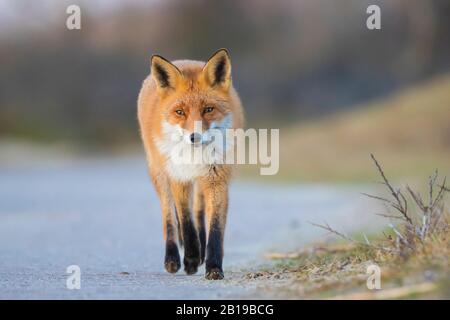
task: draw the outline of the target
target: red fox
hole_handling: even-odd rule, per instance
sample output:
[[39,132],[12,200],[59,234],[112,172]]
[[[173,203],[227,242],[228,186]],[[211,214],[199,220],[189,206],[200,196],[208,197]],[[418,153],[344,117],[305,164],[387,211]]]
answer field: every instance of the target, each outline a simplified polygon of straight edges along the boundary
[[[232,170],[232,164],[216,161],[214,157],[206,157],[199,162],[179,161],[173,150],[183,151],[189,155],[200,147],[207,151],[212,146],[207,138],[210,131],[215,130],[242,129],[244,124],[244,114],[240,99],[232,84],[230,55],[226,49],[220,49],[206,62],[187,60],[179,60],[171,62],[158,55],[151,56],[151,73],[144,81],[138,100],[138,117],[141,135],[146,153],[150,175],[160,200],[163,222],[163,231],[165,243],[165,254],[164,267],[170,273],[176,273],[181,267],[178,245],[184,246],[184,269],[187,274],[195,274],[199,266],[205,262],[205,277],[212,280],[223,279],[224,275],[222,267],[224,234],[228,207],[228,191]],[[215,144],[212,150],[224,153],[229,146]]]

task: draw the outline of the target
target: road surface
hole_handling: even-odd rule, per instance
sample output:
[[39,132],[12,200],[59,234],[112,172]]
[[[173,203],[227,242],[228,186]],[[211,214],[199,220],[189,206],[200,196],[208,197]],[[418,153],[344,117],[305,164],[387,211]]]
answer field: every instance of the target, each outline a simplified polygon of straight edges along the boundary
[[[226,232],[224,268],[226,279],[222,281],[208,281],[203,278],[204,266],[193,276],[187,276],[181,271],[175,275],[165,273],[163,266],[163,249],[161,219],[158,201],[148,178],[143,157],[108,159],[100,158],[32,165],[0,166],[0,299],[204,299],[249,297],[255,288],[247,281],[241,281],[245,270],[254,270],[265,263],[263,253],[269,250],[289,250],[323,238],[324,231],[310,225],[308,221],[321,223],[325,220],[337,228],[349,231],[371,224],[374,216],[368,207],[370,201],[360,196],[361,188],[318,185],[287,186],[237,182],[232,185],[228,223]],[[77,264],[81,270],[81,290],[68,290],[66,267]]]

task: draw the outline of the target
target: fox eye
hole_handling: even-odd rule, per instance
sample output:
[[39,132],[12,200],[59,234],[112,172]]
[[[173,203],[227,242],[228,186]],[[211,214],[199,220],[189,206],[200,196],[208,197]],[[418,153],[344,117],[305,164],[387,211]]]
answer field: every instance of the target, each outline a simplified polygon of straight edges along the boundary
[[175,110],[175,112],[176,114],[181,116],[184,115],[184,111],[182,109],[179,109]]
[[214,109],[215,108],[210,106],[205,108],[204,108],[203,112],[205,113],[209,113],[213,111]]

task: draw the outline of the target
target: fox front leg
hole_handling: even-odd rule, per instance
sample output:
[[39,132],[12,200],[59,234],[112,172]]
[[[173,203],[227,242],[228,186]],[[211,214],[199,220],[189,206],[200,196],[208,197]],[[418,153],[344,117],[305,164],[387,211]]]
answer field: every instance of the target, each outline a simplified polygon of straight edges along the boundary
[[171,189],[180,225],[184,247],[184,258],[183,260],[185,272],[190,275],[196,273],[201,262],[200,245],[199,237],[194,223],[190,206],[190,200],[192,193],[192,184],[187,183],[171,182]]
[[205,201],[205,209],[209,227],[208,234],[206,252],[206,261],[205,265],[206,269],[205,278],[211,280],[219,280],[224,278],[222,264],[224,253],[224,235],[227,215],[228,203],[228,185],[226,182],[212,181],[203,182],[203,190]]

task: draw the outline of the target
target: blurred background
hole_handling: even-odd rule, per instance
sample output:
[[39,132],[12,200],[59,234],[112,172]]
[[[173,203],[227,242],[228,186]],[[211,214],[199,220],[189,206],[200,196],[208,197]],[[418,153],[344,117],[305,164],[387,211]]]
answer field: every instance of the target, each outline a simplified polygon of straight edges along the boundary
[[[359,181],[374,173],[369,156],[372,151],[388,166],[395,177],[428,174],[436,168],[450,172],[450,2],[446,0],[346,0],[342,1],[318,0],[174,1],[143,0],[121,1],[116,0],[76,1],[15,1],[1,0],[0,8],[0,165],[5,166],[27,160],[35,161],[39,155],[50,157],[56,154],[71,155],[105,153],[130,154],[137,151],[142,155],[136,120],[136,100],[142,81],[148,74],[151,54],[159,54],[169,59],[187,58],[205,61],[217,48],[228,47],[232,58],[234,83],[240,94],[247,112],[248,127],[281,128],[281,168],[279,176],[267,178],[300,181]],[[68,30],[66,7],[77,3],[81,8],[81,30]],[[366,9],[372,3],[381,7],[381,30],[368,30]],[[241,171],[243,176],[254,177],[257,171],[247,167]]]
[[[374,199],[365,199],[361,192],[380,194],[374,182],[381,180],[369,156],[373,152],[396,187],[406,182],[413,187],[426,185],[428,176],[438,169],[441,177],[450,173],[450,0],[236,0],[218,1],[196,0],[40,0],[0,0],[0,298],[186,298],[223,298],[224,284],[213,285],[202,282],[203,271],[188,279],[181,273],[174,277],[163,272],[164,251],[159,202],[149,180],[137,125],[137,97],[143,80],[150,73],[150,55],[159,54],[167,58],[205,60],[219,48],[226,47],[231,53],[234,84],[240,94],[246,110],[248,127],[280,129],[280,172],[274,176],[260,176],[258,166],[241,166],[231,189],[230,214],[227,222],[225,270],[230,277],[240,277],[241,267],[258,266],[263,252],[288,250],[323,240],[324,230],[310,225],[325,221],[338,230],[360,235],[363,229],[369,235],[387,224],[387,220],[372,213],[385,211]],[[66,266],[77,264],[83,269],[83,290],[66,290]],[[381,31],[366,28],[367,7],[373,3],[381,7]],[[68,30],[66,8],[73,3],[81,7],[81,30]],[[240,280],[236,289],[228,281],[227,290],[244,290]],[[235,276],[227,271],[237,267]]]

